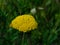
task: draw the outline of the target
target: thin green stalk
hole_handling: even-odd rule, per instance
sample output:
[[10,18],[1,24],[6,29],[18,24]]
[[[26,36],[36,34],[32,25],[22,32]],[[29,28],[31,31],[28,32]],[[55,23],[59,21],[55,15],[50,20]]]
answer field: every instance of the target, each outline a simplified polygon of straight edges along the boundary
[[22,43],[24,43],[24,39],[25,33],[23,33],[22,41],[21,45],[25,45]]

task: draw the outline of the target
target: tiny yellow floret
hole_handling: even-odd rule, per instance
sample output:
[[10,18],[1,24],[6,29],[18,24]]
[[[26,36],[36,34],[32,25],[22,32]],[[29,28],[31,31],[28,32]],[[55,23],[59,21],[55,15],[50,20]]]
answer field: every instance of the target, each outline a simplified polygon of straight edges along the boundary
[[35,19],[32,15],[25,14],[23,15],[18,16],[14,19],[13,19],[10,25],[10,27],[14,28],[20,31],[25,32],[36,29],[38,25],[38,24]]

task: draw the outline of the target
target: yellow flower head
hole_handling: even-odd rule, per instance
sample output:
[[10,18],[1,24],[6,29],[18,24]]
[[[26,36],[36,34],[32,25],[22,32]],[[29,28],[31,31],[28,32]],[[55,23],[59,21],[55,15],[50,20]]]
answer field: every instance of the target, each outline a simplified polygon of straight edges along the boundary
[[25,15],[27,14],[18,16],[13,20],[12,21],[10,25],[11,27],[19,30],[19,31],[26,32],[31,30],[35,30],[33,29],[37,28],[38,25],[36,21],[32,15]]

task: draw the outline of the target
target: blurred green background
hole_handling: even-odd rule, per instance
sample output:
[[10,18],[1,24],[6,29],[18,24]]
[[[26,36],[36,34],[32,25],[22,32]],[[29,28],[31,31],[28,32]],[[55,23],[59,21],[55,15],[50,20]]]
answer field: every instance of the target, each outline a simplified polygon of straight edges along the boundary
[[[60,45],[60,0],[0,0],[0,45]],[[38,23],[38,28],[33,31],[32,31],[25,33],[24,38],[24,40],[22,40],[23,36],[23,32],[20,32],[17,30],[9,27],[10,22],[11,24],[12,19],[13,19],[19,15],[25,14],[29,14],[31,9],[33,8],[36,8],[37,9],[36,14],[33,14],[33,15],[36,19],[36,20]],[[39,10],[38,7],[43,7],[44,9],[43,10]]]

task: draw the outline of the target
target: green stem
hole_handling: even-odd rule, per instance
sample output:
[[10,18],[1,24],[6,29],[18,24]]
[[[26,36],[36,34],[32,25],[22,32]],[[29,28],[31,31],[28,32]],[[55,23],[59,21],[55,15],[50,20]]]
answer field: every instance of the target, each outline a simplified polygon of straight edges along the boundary
[[20,45],[25,45],[23,44],[24,42],[24,37],[25,33],[23,33],[22,42],[22,44]]

